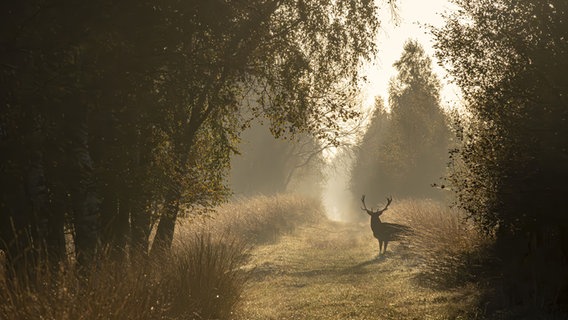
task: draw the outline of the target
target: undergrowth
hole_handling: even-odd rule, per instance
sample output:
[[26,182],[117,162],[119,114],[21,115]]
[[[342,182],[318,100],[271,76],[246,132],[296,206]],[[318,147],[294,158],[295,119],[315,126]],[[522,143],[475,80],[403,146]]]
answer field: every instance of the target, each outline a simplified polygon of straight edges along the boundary
[[317,201],[307,200],[298,196],[277,196],[273,197],[259,197],[227,204],[208,216],[180,221],[171,253],[159,258],[145,258],[114,261],[101,257],[95,266],[80,273],[71,265],[62,265],[56,268],[43,266],[33,281],[0,283],[0,319],[10,320],[23,319],[55,319],[59,320],[92,319],[225,319],[230,318],[246,282],[248,275],[241,267],[247,258],[247,252],[254,244],[274,240],[283,233],[291,230],[298,224],[321,216],[321,209]]
[[418,261],[420,269],[420,280],[429,286],[453,287],[463,285],[469,282],[474,282],[479,270],[481,269],[488,258],[487,249],[492,242],[490,238],[480,232],[471,221],[467,220],[464,212],[458,209],[452,208],[445,204],[433,201],[411,199],[413,200],[402,200],[392,206],[393,219],[410,227],[413,231],[407,237],[406,241],[411,250]]
[[294,195],[278,195],[276,196],[257,196],[253,198],[245,198],[232,201],[217,208],[214,213],[185,219],[177,230],[177,239],[183,240],[186,234],[201,232],[230,235],[252,245],[275,241],[281,235],[291,231],[298,225],[308,222],[312,222],[325,217],[320,200]]

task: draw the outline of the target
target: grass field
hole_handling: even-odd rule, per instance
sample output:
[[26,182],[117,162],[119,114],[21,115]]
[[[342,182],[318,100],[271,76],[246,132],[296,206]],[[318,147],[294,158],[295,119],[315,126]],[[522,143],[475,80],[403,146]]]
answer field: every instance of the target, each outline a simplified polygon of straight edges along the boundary
[[[401,243],[392,243],[387,254],[377,259],[378,243],[372,236],[368,223],[345,223],[322,220],[317,223],[301,226],[294,233],[284,236],[279,242],[258,247],[252,250],[252,257],[246,267],[252,271],[252,276],[244,291],[242,299],[235,319],[481,319],[477,306],[480,297],[479,288],[469,281],[436,281],[437,277],[455,279],[461,264],[453,259],[454,254],[463,254],[477,246],[468,241],[474,232],[464,227],[459,216],[443,206],[429,202],[406,201],[389,209],[389,220],[399,222],[407,222],[417,232]],[[424,221],[432,218],[439,221]]]
[[481,289],[474,284],[468,270],[483,257],[479,255],[487,241],[465,222],[461,213],[434,202],[417,200],[395,201],[382,220],[406,224],[414,230],[404,241],[389,244],[389,252],[377,259],[378,243],[373,237],[367,221],[343,223],[328,221],[318,200],[290,195],[237,200],[220,207],[210,215],[185,217],[179,221],[171,254],[164,257],[120,264],[104,260],[88,274],[88,281],[82,280],[70,266],[42,273],[31,290],[23,285],[9,289],[0,285],[0,319],[320,319],[483,319],[478,304]]
[[250,249],[255,245],[277,240],[280,235],[290,232],[298,225],[323,217],[321,207],[317,201],[295,196],[283,196],[259,197],[227,204],[210,215],[181,218],[176,229],[175,243],[170,253],[158,258],[138,258],[127,261],[111,261],[102,254],[96,266],[79,274],[73,265],[63,265],[57,269],[40,266],[36,278],[25,283],[13,283],[9,286],[3,281],[4,275],[0,273],[0,320],[40,319],[68,320],[85,319],[227,319],[231,317],[250,274],[241,268],[249,256]]

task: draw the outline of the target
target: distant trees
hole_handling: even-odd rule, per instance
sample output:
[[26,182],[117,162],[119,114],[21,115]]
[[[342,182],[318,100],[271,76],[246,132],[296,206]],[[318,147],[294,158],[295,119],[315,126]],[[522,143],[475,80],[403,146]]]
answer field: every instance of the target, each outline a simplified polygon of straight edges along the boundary
[[446,25],[433,31],[437,41],[437,55],[463,91],[468,117],[462,121],[460,129],[461,147],[454,152],[449,179],[456,193],[459,204],[488,232],[494,232],[497,237],[496,251],[504,280],[505,306],[530,305],[546,309],[561,306],[566,310],[568,303],[568,223],[564,199],[568,193],[568,100],[568,49],[567,2],[562,0],[538,1],[483,0],[469,1],[456,0],[461,9],[446,17]]
[[440,107],[440,83],[431,68],[431,60],[425,53],[420,44],[412,39],[405,43],[402,55],[394,65],[398,73],[390,82],[389,94],[390,114],[386,111],[383,102],[380,98],[376,100],[375,109],[368,128],[361,142],[352,174],[352,188],[354,192],[360,194],[371,192],[378,194],[394,194],[400,196],[427,197],[439,197],[439,191],[430,186],[439,180],[445,173],[450,136],[446,116]]
[[253,117],[266,117],[275,136],[308,132],[323,140],[334,142],[341,122],[357,116],[351,99],[358,87],[358,66],[375,53],[374,36],[378,26],[375,5],[365,0],[331,2],[325,1],[252,0],[248,1],[165,1],[158,3],[139,1],[98,1],[94,2],[46,1],[6,2],[1,5],[0,38],[0,248],[7,253],[9,270],[33,271],[33,263],[48,257],[54,264],[66,258],[66,232],[72,232],[78,261],[85,266],[104,249],[123,260],[129,247],[132,254],[148,254],[151,226],[157,225],[152,251],[158,253],[169,248],[181,204],[197,210],[222,201],[228,193],[225,183],[230,156],[236,149],[240,132]]

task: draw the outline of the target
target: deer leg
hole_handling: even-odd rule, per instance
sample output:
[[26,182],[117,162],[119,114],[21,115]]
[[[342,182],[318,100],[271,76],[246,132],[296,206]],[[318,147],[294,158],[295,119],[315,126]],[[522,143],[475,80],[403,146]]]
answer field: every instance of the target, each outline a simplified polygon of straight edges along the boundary
[[389,241],[384,241],[384,253],[386,253],[387,247]]
[[383,241],[379,239],[378,238],[379,246],[379,256],[381,253],[382,248],[383,244]]

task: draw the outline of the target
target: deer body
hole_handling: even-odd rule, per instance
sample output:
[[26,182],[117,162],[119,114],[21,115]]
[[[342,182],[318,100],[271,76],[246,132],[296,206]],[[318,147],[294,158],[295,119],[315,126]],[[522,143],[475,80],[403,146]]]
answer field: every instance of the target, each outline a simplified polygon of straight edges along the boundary
[[409,231],[408,227],[403,225],[390,223],[383,223],[380,218],[384,211],[388,210],[388,207],[392,201],[392,198],[387,198],[387,203],[385,207],[381,210],[371,210],[366,208],[365,201],[365,195],[363,195],[362,198],[363,205],[362,209],[370,215],[370,226],[374,236],[378,240],[379,244],[379,255],[386,252],[388,244],[391,241],[399,240],[400,236],[405,233]]

